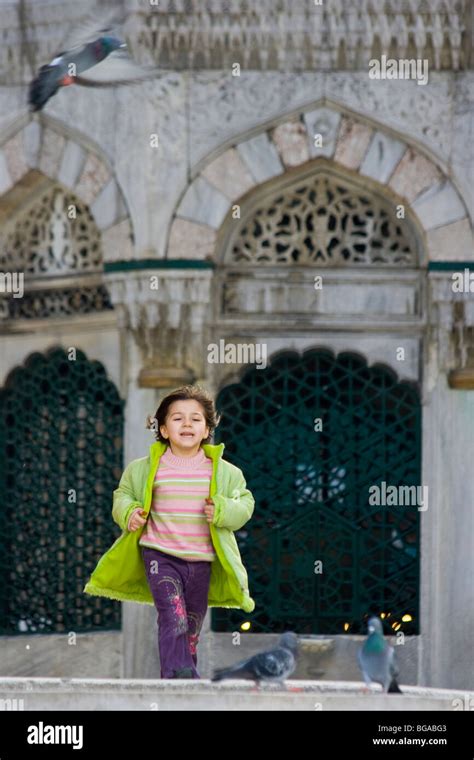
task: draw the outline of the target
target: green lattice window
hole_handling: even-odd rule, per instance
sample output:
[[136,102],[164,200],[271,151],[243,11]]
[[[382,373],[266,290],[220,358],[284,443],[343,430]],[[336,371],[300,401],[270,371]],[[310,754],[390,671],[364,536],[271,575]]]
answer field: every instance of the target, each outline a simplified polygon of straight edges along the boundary
[[[69,360],[65,350],[58,348],[45,355],[34,353],[24,365],[10,373],[5,386],[0,392],[0,634],[42,633],[120,629],[120,602],[84,595],[82,590],[99,557],[117,539],[117,528],[111,521],[111,496],[122,471],[123,403],[100,362],[88,360],[79,350],[74,361]],[[75,492],[75,500],[71,500],[72,488]]]
[[[299,632],[327,634],[361,632],[364,619],[369,613],[386,613],[389,623],[398,624],[405,633],[419,633],[419,511],[417,506],[369,506],[369,487],[375,485],[420,486],[420,439],[421,411],[417,387],[399,380],[389,368],[379,365],[368,367],[364,359],[352,353],[333,354],[325,350],[283,354],[266,369],[248,369],[240,382],[221,389],[216,404],[223,416],[215,437],[226,444],[225,456],[242,469],[257,502],[254,517],[237,535],[256,608],[252,614],[216,608],[212,614],[213,630],[231,631],[250,619],[253,632],[295,630]],[[317,418],[322,420],[322,431],[315,432]]]

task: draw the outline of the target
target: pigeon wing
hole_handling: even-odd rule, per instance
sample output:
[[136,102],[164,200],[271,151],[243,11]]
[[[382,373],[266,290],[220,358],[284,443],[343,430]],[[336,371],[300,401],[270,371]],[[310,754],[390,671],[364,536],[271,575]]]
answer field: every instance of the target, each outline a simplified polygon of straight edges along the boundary
[[124,34],[123,29],[126,19],[126,13],[117,9],[104,9],[97,6],[97,9],[85,15],[77,22],[71,24],[62,45],[63,50],[70,51],[80,48],[106,34],[123,39]]
[[389,672],[391,679],[398,677],[399,673],[399,668],[396,653],[394,648],[390,645],[388,654],[389,660],[388,664],[389,668]]
[[156,78],[163,73],[157,68],[153,66],[143,66],[135,62],[127,52],[123,50],[117,50],[108,55],[106,59],[89,69],[86,77],[79,76],[75,77],[75,84],[91,87],[106,87],[135,84],[151,79]]
[[223,678],[232,678],[255,679],[254,667],[253,666],[254,656],[243,660],[225,668],[221,668],[214,671],[213,680],[220,680]]
[[367,670],[366,655],[362,646],[358,651],[358,661],[360,669],[364,678],[364,681],[368,684],[372,681]]
[[256,674],[261,678],[280,678],[285,674],[288,665],[286,656],[285,658],[282,653],[276,650],[274,651],[263,652],[254,656],[253,666]]
[[384,685],[386,680],[388,671],[388,655],[386,647],[382,652],[373,652],[367,649],[367,642],[359,652],[359,661],[364,678],[368,682],[374,682]]

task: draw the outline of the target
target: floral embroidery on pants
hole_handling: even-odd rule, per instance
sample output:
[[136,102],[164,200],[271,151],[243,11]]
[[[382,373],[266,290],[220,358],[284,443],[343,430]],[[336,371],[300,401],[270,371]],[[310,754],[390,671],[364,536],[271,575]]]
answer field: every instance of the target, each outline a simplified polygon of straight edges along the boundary
[[175,634],[180,635],[188,631],[188,623],[184,598],[181,584],[174,578],[170,576],[164,576],[158,583],[170,583],[172,588],[168,589],[168,599],[173,610],[176,624]]
[[196,651],[201,627],[203,619],[203,616],[195,613],[188,613],[189,627],[190,629],[188,635],[189,647],[191,655],[196,655]]

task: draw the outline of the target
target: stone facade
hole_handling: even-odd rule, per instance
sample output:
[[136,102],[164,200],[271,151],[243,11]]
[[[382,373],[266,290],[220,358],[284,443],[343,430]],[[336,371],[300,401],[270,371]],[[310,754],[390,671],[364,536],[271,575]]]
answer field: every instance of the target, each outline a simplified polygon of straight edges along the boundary
[[[5,1],[3,70],[8,50],[14,51],[0,91],[0,268],[15,267],[8,236],[42,194],[62,192],[87,208],[100,243],[101,264],[88,273],[76,266],[26,279],[26,292],[41,292],[46,303],[67,286],[105,285],[114,309],[47,318],[11,318],[0,292],[0,328],[1,382],[34,351],[45,352],[50,345],[79,346],[91,360],[100,360],[125,401],[125,462],[143,455],[152,441],[143,423],[168,388],[191,380],[202,381],[213,392],[238,379],[241,368],[208,364],[205,347],[210,340],[266,342],[270,358],[283,350],[319,346],[360,352],[370,364],[384,363],[402,378],[420,383],[423,405],[423,483],[430,487],[431,505],[422,527],[421,636],[411,644],[410,682],[424,685],[466,689],[474,686],[471,634],[474,623],[474,476],[472,472],[474,391],[452,389],[451,374],[474,369],[474,294],[453,292],[452,272],[474,267],[473,223],[474,149],[474,83],[467,3],[429,1],[430,13],[412,14],[399,2],[364,0],[352,16],[335,0],[309,17],[309,4],[261,2],[253,23],[241,0],[211,3],[207,16],[198,1],[188,13],[181,2],[140,13],[138,0],[123,3],[131,46],[138,58],[164,67],[158,79],[132,87],[98,90],[67,86],[35,118],[27,113],[24,84],[27,80],[21,30],[10,6]],[[235,249],[244,250],[244,222],[309,178],[343,183],[354,197],[363,191],[380,213],[401,208],[408,253],[402,261],[337,263],[315,260],[295,264],[235,257]],[[156,677],[156,662],[139,654],[154,647],[155,610],[124,603],[122,676]],[[77,4],[63,1],[56,6],[34,3],[31,19],[37,30],[39,64],[55,52],[67,20],[78,15]],[[395,58],[415,56],[430,60],[429,82],[421,87],[415,80],[383,81],[368,78],[368,60],[385,51]],[[210,667],[212,634],[209,629],[202,650],[205,669]],[[323,275],[324,289],[320,298],[311,286],[315,275]],[[102,676],[112,673],[116,659],[103,668]],[[398,347],[405,348],[405,361],[395,359]],[[158,290],[149,283],[157,276]]]

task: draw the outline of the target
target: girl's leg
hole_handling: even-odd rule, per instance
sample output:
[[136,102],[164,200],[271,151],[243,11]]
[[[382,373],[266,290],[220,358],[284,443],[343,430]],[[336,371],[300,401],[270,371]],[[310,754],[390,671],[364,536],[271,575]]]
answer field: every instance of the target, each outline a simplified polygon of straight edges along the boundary
[[187,563],[170,555],[166,555],[151,548],[143,547],[143,557],[148,581],[158,613],[158,645],[161,667],[161,678],[168,678],[181,677],[185,668],[191,677],[198,677],[195,665],[189,649],[188,636],[188,623],[186,605],[183,591],[187,576],[186,569]]
[[208,603],[208,597],[211,568],[211,562],[203,561],[188,563],[189,571],[187,579],[184,588],[184,594],[187,613],[189,650],[194,664],[193,678],[200,678],[197,669],[197,647],[199,636],[207,609]]

